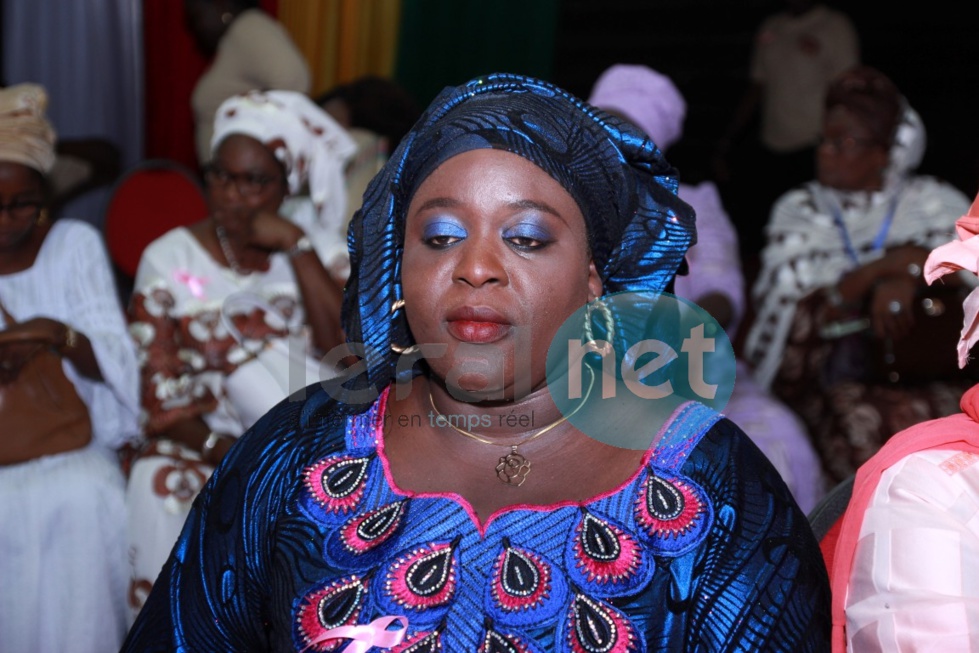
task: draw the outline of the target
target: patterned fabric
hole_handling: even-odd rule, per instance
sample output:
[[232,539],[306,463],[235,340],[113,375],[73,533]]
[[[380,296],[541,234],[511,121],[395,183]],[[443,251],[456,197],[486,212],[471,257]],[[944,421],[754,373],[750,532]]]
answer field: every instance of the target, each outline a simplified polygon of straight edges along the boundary
[[778,475],[740,430],[703,405],[686,403],[669,419],[636,473],[616,490],[580,503],[505,508],[480,525],[467,504],[453,495],[404,493],[393,482],[380,429],[384,421],[386,393],[365,414],[346,416],[350,408],[321,400],[283,403],[231,450],[191,512],[185,530],[122,651],[203,650],[268,651],[336,651],[342,640],[317,641],[326,630],[343,625],[366,624],[382,616],[404,616],[409,624],[406,640],[390,651],[713,651],[825,651],[829,635],[827,581],[815,539]]
[[677,175],[650,139],[633,126],[598,109],[545,82],[508,74],[493,74],[442,92],[392,155],[384,169],[368,187],[362,207],[350,224],[351,275],[345,295],[344,322],[349,341],[365,345],[368,365],[367,380],[374,389],[384,388],[395,376],[396,356],[389,351],[392,342],[404,347],[413,343],[403,313],[390,316],[392,303],[401,297],[399,264],[403,248],[403,222],[412,193],[436,166],[452,156],[476,148],[495,148],[519,154],[550,174],[575,198],[585,218],[591,251],[606,291],[661,292],[672,279],[688,246],[695,241],[693,211],[676,197]]
[[[784,194],[773,207],[771,219],[766,229],[767,243],[762,253],[762,267],[751,295],[757,306],[757,314],[745,342],[745,356],[756,369],[756,377],[764,387],[770,387],[783,363],[785,344],[789,336],[796,304],[806,296],[834,284],[855,266],[833,216],[837,213],[844,225],[860,266],[882,257],[886,249],[904,245],[917,245],[929,250],[947,242],[953,234],[955,220],[966,212],[970,201],[960,190],[935,178],[912,174],[923,153],[925,134],[917,113],[907,106],[889,154],[889,164],[883,190],[875,192],[843,192],[812,182]],[[881,249],[875,242],[887,215],[893,216]]]
[[894,434],[917,423],[949,415],[957,410],[960,395],[975,382],[967,379],[952,379],[921,383],[867,382],[861,379],[839,378],[827,384],[827,359],[846,360],[848,365],[857,361],[868,352],[867,340],[858,334],[842,346],[818,336],[818,325],[825,321],[820,316],[827,308],[825,298],[817,292],[804,299],[797,305],[774,392],[801,417],[807,427],[831,486],[850,476]]
[[[186,228],[176,228],[150,244],[141,258],[129,309],[130,332],[138,345],[142,388],[141,419],[147,436],[157,436],[179,420],[200,416],[213,431],[238,437],[261,412],[287,395],[276,378],[266,373],[256,353],[268,350],[268,344],[281,343],[305,321],[291,265],[283,255],[272,255],[268,271],[239,275],[215,261]],[[137,612],[178,536],[195,497],[206,482],[214,468],[202,461],[199,453],[170,440],[154,437],[132,461],[126,498],[130,529],[132,574],[130,605]],[[247,392],[234,392],[243,386]]]

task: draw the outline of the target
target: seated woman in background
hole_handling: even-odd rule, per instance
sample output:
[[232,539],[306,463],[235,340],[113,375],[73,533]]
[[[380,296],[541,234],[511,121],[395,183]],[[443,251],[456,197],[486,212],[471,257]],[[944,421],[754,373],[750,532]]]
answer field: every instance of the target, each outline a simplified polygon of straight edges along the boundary
[[[752,293],[758,309],[745,343],[746,357],[755,367],[755,377],[798,412],[807,425],[832,483],[848,477],[894,433],[915,423],[955,412],[959,394],[970,383],[928,377],[928,369],[896,375],[890,355],[901,346],[929,350],[937,337],[923,321],[932,319],[917,311],[925,284],[920,271],[929,250],[950,238],[956,218],[966,211],[969,201],[961,191],[935,178],[912,174],[923,156],[925,142],[923,125],[889,78],[873,68],[857,67],[839,77],[828,91],[822,140],[817,152],[818,179],[784,194],[773,207],[761,271]],[[916,345],[912,335],[916,315],[925,340]]]
[[421,114],[421,109],[407,91],[393,80],[378,76],[367,75],[343,84],[339,84],[316,98],[315,102],[331,115],[349,133],[357,148],[345,170],[345,178],[347,190],[347,208],[343,227],[347,226],[354,213],[360,208],[364,193],[368,185]]
[[[330,651],[376,647],[396,651],[577,651],[824,650],[829,638],[827,578],[815,537],[777,472],[739,428],[702,403],[675,397],[631,400],[622,393],[606,400],[604,376],[586,360],[577,397],[570,385],[571,367],[548,364],[548,347],[565,333],[608,338],[618,353],[630,334],[625,306],[616,313],[606,303],[617,293],[657,297],[670,283],[694,235],[693,212],[676,197],[676,173],[641,131],[545,82],[497,73],[442,91],[372,184],[351,227],[352,272],[345,296],[345,324],[352,348],[361,343],[364,358],[343,383],[322,388],[305,402],[282,402],[231,449],[194,505],[181,537],[122,650]],[[644,303],[634,308],[643,325],[651,318]]]
[[[744,313],[744,283],[739,254],[737,234],[722,204],[718,190],[711,181],[694,185],[679,183],[678,196],[693,208],[696,214],[697,244],[691,246],[686,255],[689,272],[676,278],[675,291],[678,296],[692,300],[711,314],[725,330],[733,342]],[[820,463],[803,424],[793,412],[753,381],[750,367],[739,359],[734,390],[723,413],[747,433],[774,465],[790,488],[803,511],[810,511],[825,492]],[[615,113],[639,126],[664,153],[682,137],[687,104],[672,80],[647,66],[620,64],[608,68],[595,83],[589,101],[600,108]]]
[[[967,579],[976,577],[979,560],[979,522],[974,518],[979,501],[979,384],[961,396],[961,413],[921,423],[894,435],[856,474],[850,501],[844,514],[834,552],[831,574],[833,589],[834,652],[938,650],[971,651],[979,649],[979,587]],[[943,276],[962,271],[973,276],[979,274],[979,196],[968,213],[957,221],[958,239],[933,251],[924,265],[924,276],[930,285]],[[964,367],[979,336],[976,320],[979,289],[965,300],[969,309],[958,345],[958,365]]]
[[[138,373],[134,348],[126,330],[125,315],[117,297],[109,260],[98,232],[87,223],[69,218],[50,221],[46,177],[55,162],[55,134],[45,117],[47,96],[42,86],[21,84],[0,90],[0,341],[0,502],[0,652],[39,651],[98,653],[118,650],[128,625],[126,602],[128,572],[123,475],[116,450],[138,437]],[[16,392],[36,374],[45,373],[43,393]],[[40,367],[41,356],[49,359],[56,353],[52,366]]]
[[285,198],[309,185],[310,196],[322,203],[342,202],[342,165],[349,141],[336,123],[302,94],[280,91],[241,95],[224,102],[216,120],[213,161],[206,173],[207,195],[211,216],[189,227],[173,229],[149,245],[140,260],[130,307],[130,330],[138,345],[142,372],[142,406],[147,445],[132,465],[128,495],[136,608],[169,554],[197,491],[233,442],[267,408],[308,383],[306,375],[287,367],[288,385],[265,373],[262,354],[278,343],[287,351],[293,336],[307,334],[317,354],[298,357],[292,363],[301,367],[344,341],[340,326],[341,287],[324,266],[313,241],[314,216],[298,223],[279,214]]

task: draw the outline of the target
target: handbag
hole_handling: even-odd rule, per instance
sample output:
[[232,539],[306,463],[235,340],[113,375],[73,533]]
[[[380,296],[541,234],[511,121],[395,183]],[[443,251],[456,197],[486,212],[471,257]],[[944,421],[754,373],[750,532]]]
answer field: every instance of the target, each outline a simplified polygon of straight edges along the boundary
[[[87,406],[81,398],[71,380],[65,375],[61,357],[53,348],[47,335],[40,331],[14,330],[0,331],[0,423],[2,430],[0,437],[0,465],[18,464],[44,456],[75,450],[86,446],[92,439],[92,426]],[[0,301],[0,309],[8,327],[17,323]]]

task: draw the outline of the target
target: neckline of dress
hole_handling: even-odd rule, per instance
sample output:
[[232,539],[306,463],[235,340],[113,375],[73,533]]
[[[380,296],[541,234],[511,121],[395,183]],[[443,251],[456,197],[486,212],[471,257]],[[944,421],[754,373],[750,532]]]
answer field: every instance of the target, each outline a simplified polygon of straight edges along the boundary
[[[466,512],[480,536],[484,537],[494,521],[508,514],[521,511],[538,512],[550,512],[560,508],[588,506],[621,492],[634,483],[647,468],[667,429],[675,422],[677,417],[694,402],[688,401],[677,406],[660,428],[653,440],[654,444],[647,448],[636,470],[625,480],[614,488],[579,501],[570,500],[549,504],[528,504],[518,503],[500,508],[490,514],[484,522],[480,520],[471,503],[461,495],[453,492],[415,492],[401,488],[395,480],[385,451],[383,427],[387,413],[387,403],[390,391],[390,386],[384,389],[369,411],[374,414],[368,427],[375,450],[383,468],[385,481],[393,493],[409,498],[424,498],[444,500],[456,504]],[[346,438],[353,423],[348,420]]]

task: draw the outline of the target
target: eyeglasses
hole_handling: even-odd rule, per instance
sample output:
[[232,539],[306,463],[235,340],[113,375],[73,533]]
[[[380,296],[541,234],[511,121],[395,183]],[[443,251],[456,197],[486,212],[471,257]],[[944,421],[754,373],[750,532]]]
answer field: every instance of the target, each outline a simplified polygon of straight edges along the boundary
[[35,219],[40,213],[43,207],[43,202],[40,200],[24,200],[18,199],[6,204],[0,204],[0,216],[6,211],[14,221],[27,221]]
[[880,145],[877,140],[847,136],[828,137],[823,136],[819,140],[819,147],[828,147],[837,152],[843,152],[850,153]]
[[245,197],[253,197],[259,195],[265,191],[268,185],[281,179],[280,177],[276,177],[246,172],[242,173],[232,173],[215,165],[205,167],[204,173],[205,181],[211,186],[227,187],[227,185],[233,182],[239,194]]

